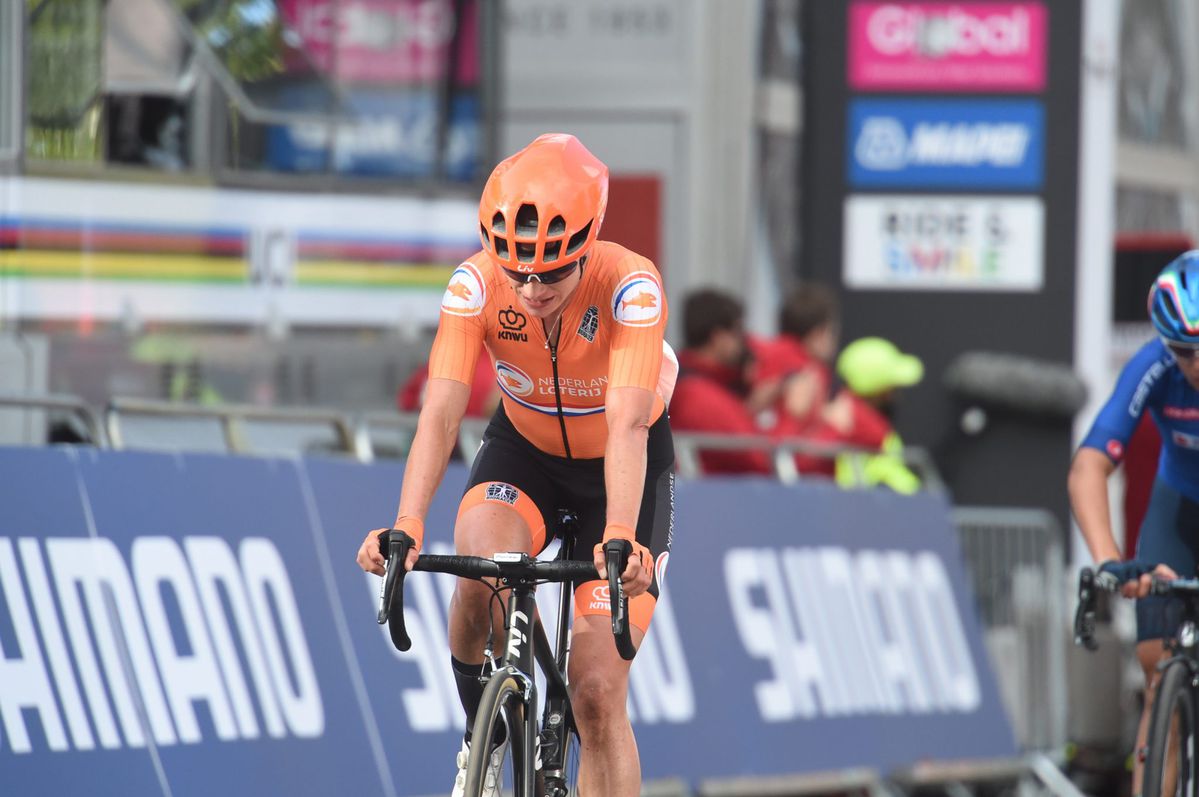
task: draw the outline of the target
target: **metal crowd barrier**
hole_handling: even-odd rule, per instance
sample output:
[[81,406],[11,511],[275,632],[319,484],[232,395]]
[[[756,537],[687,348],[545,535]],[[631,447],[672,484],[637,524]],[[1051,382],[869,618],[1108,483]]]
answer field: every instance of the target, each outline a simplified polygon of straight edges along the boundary
[[1049,511],[1037,509],[971,507],[953,509],[966,566],[970,573],[990,655],[1018,743],[1024,751],[1061,751],[1067,742],[1067,705],[1066,658],[1068,639],[1063,535],[1056,519]]
[[[989,651],[1023,757],[1003,762],[926,762],[899,773],[852,770],[777,778],[740,778],[700,783],[696,797],[839,794],[886,795],[897,797],[911,793],[971,794],[970,784],[1021,782],[1020,793],[1076,797],[1079,793],[1051,759],[1065,747],[1067,727],[1065,568],[1061,530],[1051,512],[1032,509],[970,507],[953,510],[962,550],[973,585]],[[0,394],[0,406],[70,413],[82,421],[93,443],[100,447],[125,448],[132,419],[166,419],[169,437],[152,447],[187,449],[186,436],[179,433],[180,419],[200,419],[211,423],[224,450],[235,453],[278,453],[248,431],[254,423],[286,427],[286,445],[298,453],[306,437],[302,430],[323,429],[327,436],[326,449],[368,462],[378,456],[404,457],[419,419],[417,413],[366,413],[353,418],[337,411],[224,404],[212,406],[126,398],[113,398],[102,425],[96,412],[81,399],[70,395]],[[833,457],[848,448],[800,440],[781,443],[764,436],[717,435],[679,432],[675,437],[680,473],[700,476],[700,450],[759,450],[772,454],[778,478],[786,483],[802,477],[794,470],[794,453]],[[487,421],[466,419],[458,440],[460,456],[469,463],[478,447]],[[926,451],[909,447],[904,458],[924,476],[926,486],[937,490],[943,485]],[[684,782],[661,782],[644,793],[685,797],[691,793]]]
[[[202,419],[214,422],[219,429],[226,451],[233,453],[295,453],[315,447],[328,452],[341,452],[368,462],[369,456],[360,437],[346,415],[337,411],[300,408],[266,407],[233,404],[207,405],[128,398],[115,398],[110,401],[106,414],[109,443],[114,450],[126,448],[128,420],[134,417],[168,419],[176,422],[183,419]],[[283,440],[274,446],[251,443],[251,423],[270,427],[283,427]],[[331,441],[305,444],[298,431],[324,429],[332,434]],[[162,440],[156,438],[141,445],[156,448],[186,448],[186,439]]]
[[[419,412],[370,412],[360,415],[357,421],[358,433],[363,442],[362,446],[367,462],[377,458],[402,458],[407,454],[419,420]],[[475,418],[464,418],[460,426],[457,444],[460,457],[467,462],[472,460],[481,443],[487,420]]]
[[5,407],[44,411],[57,411],[73,416],[82,422],[89,437],[89,441],[95,445],[104,447],[107,443],[102,426],[94,410],[79,397],[67,394],[41,394],[0,392],[0,407]]
[[[673,434],[679,475],[695,478],[704,475],[700,461],[700,451],[760,451],[770,455],[776,477],[785,484],[793,483],[804,477],[794,465],[795,454],[831,459],[845,453],[878,453],[870,449],[803,439],[780,440],[764,435],[751,435],[706,433],[676,430]],[[931,456],[925,449],[914,446],[905,446],[903,452],[904,462],[921,476],[925,489],[944,492],[945,485]]]
[[[305,438],[317,427],[333,433],[331,438],[315,446],[323,451],[348,454],[366,463],[378,458],[400,458],[406,455],[419,418],[419,413],[371,412],[354,415],[329,409],[226,404],[211,405],[116,396],[110,401],[101,424],[95,411],[79,397],[67,395],[0,394],[0,405],[69,411],[85,423],[93,445],[118,449],[129,447],[130,439],[143,435],[132,447],[183,450],[205,450],[253,454],[303,453],[314,449],[314,442]],[[705,450],[738,451],[762,451],[770,456],[776,477],[787,485],[805,477],[795,468],[795,454],[833,459],[844,452],[872,453],[866,449],[799,439],[780,441],[764,435],[736,435],[675,431],[674,438],[679,474],[693,479],[703,475],[699,454]],[[921,475],[926,489],[940,491],[946,488],[929,453],[920,447],[904,447],[904,461]],[[470,462],[482,441],[487,420],[468,418],[462,421],[457,444],[461,459]],[[251,433],[253,428],[275,427],[274,440],[268,435]],[[132,430],[130,420],[136,418],[147,428]],[[208,422],[207,428],[183,424],[178,421]],[[175,422],[153,426],[151,419]]]

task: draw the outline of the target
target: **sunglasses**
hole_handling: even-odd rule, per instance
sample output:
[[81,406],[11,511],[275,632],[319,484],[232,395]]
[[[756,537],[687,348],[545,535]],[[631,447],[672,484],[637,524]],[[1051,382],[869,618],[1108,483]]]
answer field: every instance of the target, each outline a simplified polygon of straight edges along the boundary
[[581,264],[581,258],[556,269],[540,273],[523,273],[504,268],[503,270],[508,278],[522,285],[526,285],[536,281],[543,285],[550,285],[555,284],[569,277]]
[[1199,347],[1191,347],[1173,344],[1167,344],[1168,348],[1176,359],[1182,361],[1190,361],[1199,355]]

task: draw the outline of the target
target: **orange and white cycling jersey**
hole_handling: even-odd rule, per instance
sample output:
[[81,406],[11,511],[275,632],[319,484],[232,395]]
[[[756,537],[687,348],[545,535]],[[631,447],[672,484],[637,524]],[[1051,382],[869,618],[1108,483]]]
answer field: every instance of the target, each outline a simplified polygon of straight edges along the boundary
[[481,347],[485,346],[492,360],[505,411],[517,430],[540,450],[559,457],[602,458],[608,434],[604,413],[607,390],[614,387],[640,387],[657,393],[651,422],[662,416],[678,366],[663,339],[668,314],[660,277],[652,262],[618,245],[597,240],[589,255],[579,284],[564,306],[558,345],[551,348],[540,320],[527,315],[511,283],[482,250],[455,269],[443,297],[439,326],[430,359],[430,378],[449,378],[469,385]]

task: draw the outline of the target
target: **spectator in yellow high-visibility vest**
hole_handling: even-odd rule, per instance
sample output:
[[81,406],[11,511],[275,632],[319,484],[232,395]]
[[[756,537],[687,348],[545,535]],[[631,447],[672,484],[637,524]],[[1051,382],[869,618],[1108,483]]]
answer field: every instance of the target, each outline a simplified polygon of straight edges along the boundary
[[902,441],[891,424],[898,390],[918,384],[923,376],[923,363],[916,356],[903,353],[890,341],[877,337],[867,337],[852,341],[840,354],[836,363],[836,372],[846,385],[827,406],[823,414],[825,423],[837,432],[838,442],[860,448],[869,448],[874,452],[848,452],[838,455],[836,463],[836,479],[839,485],[848,488],[884,486],[903,494],[912,494],[920,488],[920,479],[904,462]]

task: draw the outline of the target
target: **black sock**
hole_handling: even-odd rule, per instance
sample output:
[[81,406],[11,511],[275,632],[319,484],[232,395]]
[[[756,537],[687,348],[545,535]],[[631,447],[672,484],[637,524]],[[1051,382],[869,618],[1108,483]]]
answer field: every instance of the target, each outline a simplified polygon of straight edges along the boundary
[[[485,686],[480,677],[484,670],[484,663],[474,664],[463,663],[451,655],[451,664],[460,701],[466,714],[466,727],[465,738],[468,743],[471,739],[472,731]],[[502,723],[497,728],[493,742],[499,745],[506,737],[506,729]]]

